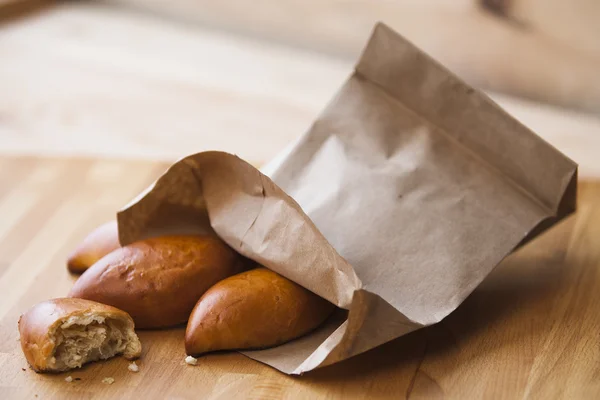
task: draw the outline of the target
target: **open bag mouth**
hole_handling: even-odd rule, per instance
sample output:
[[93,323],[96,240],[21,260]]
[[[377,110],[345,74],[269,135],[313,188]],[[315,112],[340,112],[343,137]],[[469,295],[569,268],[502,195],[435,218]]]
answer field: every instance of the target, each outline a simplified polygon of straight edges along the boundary
[[170,233],[215,233],[240,254],[294,281],[348,312],[347,319],[334,319],[310,335],[271,349],[242,353],[289,374],[298,374],[347,359],[419,328],[436,323],[453,311],[509,253],[575,211],[577,165],[506,113],[482,93],[470,87],[383,24],[378,24],[354,71],[310,129],[269,170],[269,176],[232,154],[214,151],[193,154],[176,162],[150,187],[118,213],[119,235],[122,246],[155,235]]

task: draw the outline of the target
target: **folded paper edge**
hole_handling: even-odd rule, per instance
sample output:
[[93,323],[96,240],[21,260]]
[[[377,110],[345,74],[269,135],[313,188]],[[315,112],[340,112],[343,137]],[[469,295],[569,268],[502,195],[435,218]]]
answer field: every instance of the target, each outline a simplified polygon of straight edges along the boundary
[[[483,103],[504,119],[509,120],[521,134],[540,144],[547,149],[552,151],[562,165],[562,173],[567,173],[577,169],[577,164],[554,146],[538,135],[518,120],[492,99],[484,92],[473,87],[427,53],[423,51],[406,38],[381,21],[378,21],[372,30],[371,35],[354,66],[354,73],[364,78],[375,85],[415,114],[431,123],[431,119],[427,117],[407,103],[406,99],[399,98],[392,86],[388,81],[389,87],[382,85],[371,75],[380,70],[386,71],[393,61],[393,57],[385,57],[374,63],[367,63],[369,52],[373,52],[380,44],[392,42],[394,53],[403,52],[426,60],[431,69],[442,73],[453,83],[470,90],[468,96],[479,96]],[[488,160],[482,158],[483,163],[500,175],[518,190],[524,193],[540,206],[549,211],[554,209],[560,202],[562,197],[551,199],[545,197],[543,191],[539,189],[540,180],[535,180],[529,184],[535,186],[533,191],[526,187],[518,180],[518,176],[527,176],[527,170],[520,169],[516,177],[514,171],[506,171]],[[472,153],[466,141],[458,141],[459,144]],[[443,132],[451,134],[445,127],[435,124]],[[363,67],[367,65],[377,65],[377,69]],[[441,86],[434,89],[441,92]]]

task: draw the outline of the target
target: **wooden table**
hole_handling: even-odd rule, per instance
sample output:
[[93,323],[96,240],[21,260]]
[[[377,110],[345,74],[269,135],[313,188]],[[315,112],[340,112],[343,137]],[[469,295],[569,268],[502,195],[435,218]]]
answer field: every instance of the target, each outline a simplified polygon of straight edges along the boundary
[[[68,253],[89,230],[106,220],[162,172],[166,165],[150,162],[4,156],[0,158],[0,357],[0,398],[80,399],[93,398],[221,398],[225,399],[420,398],[598,398],[600,394],[600,201],[600,182],[581,182],[579,209],[576,214],[505,260],[479,288],[450,316],[435,326],[412,333],[350,360],[298,377],[290,377],[236,353],[212,355],[201,358],[196,367],[184,365],[183,330],[139,331],[144,347],[139,373],[128,372],[126,359],[118,358],[84,367],[80,370],[54,375],[37,374],[28,368],[18,343],[17,322],[20,314],[38,301],[66,295],[75,278],[66,271],[65,260]],[[101,382],[106,376],[115,378],[112,386]],[[69,383],[64,380],[68,375],[75,379]]]

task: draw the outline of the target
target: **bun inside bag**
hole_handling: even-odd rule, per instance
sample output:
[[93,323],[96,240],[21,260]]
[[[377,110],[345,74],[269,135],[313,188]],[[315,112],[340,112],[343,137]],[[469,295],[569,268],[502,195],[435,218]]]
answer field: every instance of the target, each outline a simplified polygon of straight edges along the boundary
[[185,338],[186,354],[195,355],[220,350],[258,349],[276,346],[306,334],[321,325],[334,309],[334,305],[292,281],[266,268],[257,268],[225,279],[210,288],[197,303],[188,322]]
[[134,320],[137,327],[147,329],[173,326],[187,322],[189,316],[196,303],[206,290],[219,281],[240,272],[245,268],[244,259],[218,238],[206,235],[163,236],[138,241],[115,250],[97,262],[78,279],[69,293],[69,297],[88,299],[113,306],[128,312]]

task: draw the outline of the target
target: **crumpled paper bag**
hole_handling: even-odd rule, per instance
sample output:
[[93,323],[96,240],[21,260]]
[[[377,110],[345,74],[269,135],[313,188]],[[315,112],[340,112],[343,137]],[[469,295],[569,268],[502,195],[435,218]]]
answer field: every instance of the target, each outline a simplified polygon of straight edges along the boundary
[[352,74],[309,130],[287,152],[265,168],[266,175],[234,155],[221,152],[202,152],[178,161],[148,189],[117,214],[121,244],[165,233],[206,233],[218,235],[239,253],[277,272],[336,304],[343,310],[312,334],[275,348],[243,353],[288,374],[299,374],[352,357],[422,327],[436,323],[454,311],[504,257],[575,210],[577,165],[498,107],[487,96],[470,87],[382,23],[377,25]]

